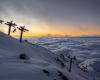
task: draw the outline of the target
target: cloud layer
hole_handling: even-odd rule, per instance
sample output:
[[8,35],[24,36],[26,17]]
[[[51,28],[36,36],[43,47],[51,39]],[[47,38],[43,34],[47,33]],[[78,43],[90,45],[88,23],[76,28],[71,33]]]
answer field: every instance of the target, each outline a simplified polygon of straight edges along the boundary
[[39,22],[42,26],[46,25],[44,26],[50,27],[54,29],[57,28],[59,29],[64,28],[61,30],[66,29],[71,29],[75,27],[81,30],[81,29],[85,30],[87,29],[87,25],[90,29],[94,29],[92,25],[97,29],[99,28],[100,29],[99,25],[100,27],[100,1],[98,0],[0,0],[0,18],[7,20],[14,20],[18,22],[18,23],[29,24],[33,25],[36,24],[36,26]]

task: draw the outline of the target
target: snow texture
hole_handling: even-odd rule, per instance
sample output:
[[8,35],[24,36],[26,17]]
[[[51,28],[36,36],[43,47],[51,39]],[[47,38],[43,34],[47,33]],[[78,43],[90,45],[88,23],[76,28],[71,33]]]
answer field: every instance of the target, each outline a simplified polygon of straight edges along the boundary
[[[100,44],[100,40],[99,38],[95,40],[87,40],[87,38],[83,39],[84,38],[78,38],[60,37],[51,37],[33,38],[27,40],[29,41],[24,41],[21,43],[16,39],[1,32],[0,33],[0,80],[100,80],[100,71],[99,67],[100,65],[100,57],[99,53],[100,51],[100,47],[99,42]],[[69,67],[69,60],[68,56],[74,57],[75,55],[77,59],[73,60],[72,67],[72,71],[70,72],[68,71]],[[20,59],[19,55],[24,54],[28,56],[28,59]],[[86,71],[85,69],[84,71],[84,67],[87,67]],[[95,75],[92,74],[95,73]],[[86,39],[87,41],[84,40]],[[90,39],[89,37],[88,39]]]

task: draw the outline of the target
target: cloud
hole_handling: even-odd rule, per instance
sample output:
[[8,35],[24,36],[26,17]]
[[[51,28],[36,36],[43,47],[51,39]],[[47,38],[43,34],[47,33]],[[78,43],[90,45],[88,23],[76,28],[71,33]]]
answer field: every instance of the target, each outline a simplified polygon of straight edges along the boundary
[[[100,1],[98,0],[0,0],[0,17],[1,19],[10,20],[14,20],[20,23],[27,24],[29,24],[28,23],[32,25],[36,24],[47,25],[52,28],[55,29],[57,29],[58,26],[58,29],[63,28],[62,30],[68,28],[69,25],[71,25],[71,28],[68,29],[74,29],[74,27],[81,30],[81,31],[84,30],[85,32],[86,28],[84,25],[91,24],[98,24],[99,27],[100,23]],[[90,25],[89,27],[91,27]],[[94,27],[96,27],[95,25]],[[100,27],[99,28],[100,30]]]
[[[41,19],[41,18],[45,20],[46,22],[46,20],[50,20],[51,21],[56,19],[57,20],[62,19],[63,21],[68,19],[73,20],[74,18],[74,20],[78,17],[84,18],[84,16],[86,16],[85,18],[88,17],[88,12],[91,16],[95,15],[94,12],[100,12],[99,6],[100,7],[97,2],[98,0],[93,1],[95,0],[90,1],[92,0],[82,0],[84,1],[77,0],[73,1],[75,0],[20,0],[22,1],[16,0],[9,0],[11,1],[5,0],[1,0],[0,4],[1,6],[0,12],[4,12],[5,13],[8,9],[8,14],[9,12],[9,10],[16,13],[20,14],[24,14],[25,16],[36,17]],[[93,14],[91,13],[92,11],[93,13]],[[97,10],[94,9],[96,8]],[[100,1],[99,2],[100,4]]]

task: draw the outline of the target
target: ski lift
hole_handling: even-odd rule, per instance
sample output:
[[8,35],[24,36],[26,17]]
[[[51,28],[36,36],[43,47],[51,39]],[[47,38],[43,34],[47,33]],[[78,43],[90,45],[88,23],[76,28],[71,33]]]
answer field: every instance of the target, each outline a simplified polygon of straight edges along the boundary
[[13,32],[15,32],[17,30],[14,28]]
[[21,32],[20,36],[20,40],[18,41],[22,42],[23,32],[30,31],[24,27],[26,26],[20,26],[16,28],[19,29]]
[[0,20],[1,25],[4,21],[0,19]]
[[[14,27],[18,25],[12,22],[14,21],[9,21],[11,22],[7,22],[4,24],[8,25],[9,29],[8,27],[8,35],[10,35],[11,27],[12,27],[16,28]],[[15,28],[13,32],[17,31],[15,30]]]

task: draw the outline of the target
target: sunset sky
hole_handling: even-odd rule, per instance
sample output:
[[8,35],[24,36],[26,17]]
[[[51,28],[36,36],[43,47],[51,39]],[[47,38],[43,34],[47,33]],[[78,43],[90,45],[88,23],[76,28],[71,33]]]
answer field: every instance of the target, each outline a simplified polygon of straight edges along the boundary
[[[20,26],[26,25],[26,28],[29,29],[29,32],[26,32],[24,36],[44,36],[49,34],[52,35],[64,35],[73,36],[90,35],[100,35],[100,0],[0,0],[0,19],[4,20],[5,22],[13,20],[14,22]],[[5,24],[0,24],[0,31],[7,33],[8,27],[9,26],[3,25]],[[18,36],[19,32],[18,29],[16,33],[12,33],[12,35],[14,35]]]

